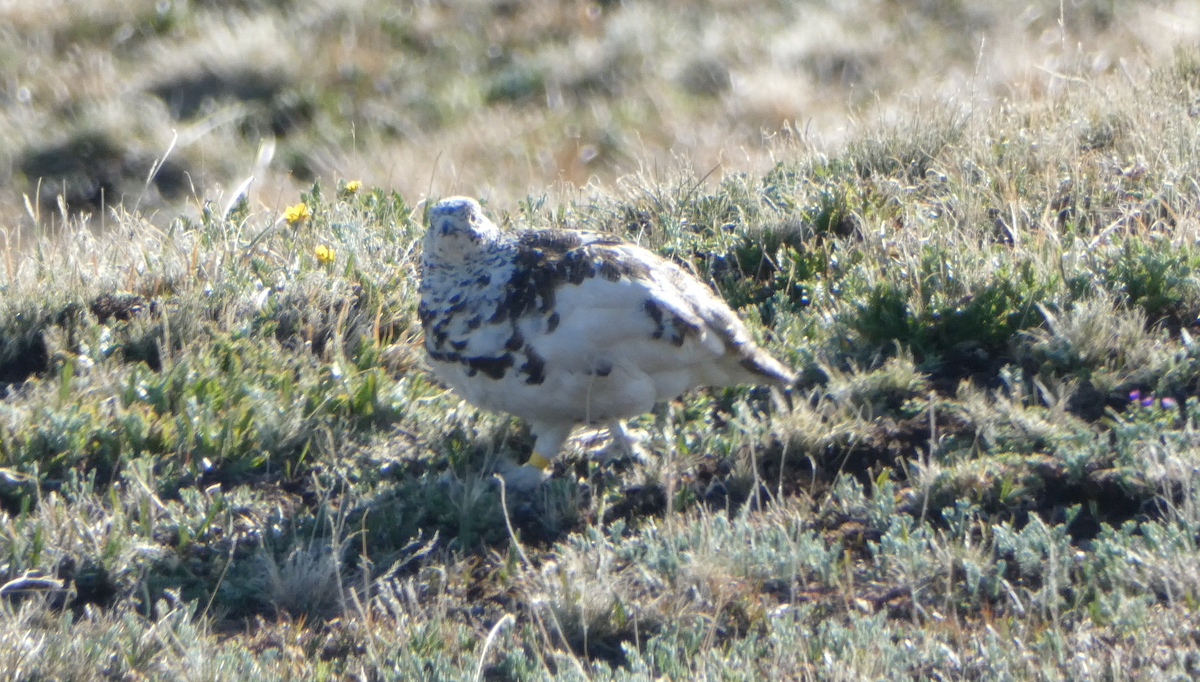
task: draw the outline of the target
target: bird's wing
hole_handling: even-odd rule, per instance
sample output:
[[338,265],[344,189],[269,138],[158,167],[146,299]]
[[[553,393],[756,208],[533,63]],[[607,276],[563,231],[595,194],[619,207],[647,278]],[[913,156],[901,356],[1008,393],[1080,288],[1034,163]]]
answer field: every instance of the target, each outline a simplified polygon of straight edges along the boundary
[[519,233],[508,249],[498,250],[490,260],[473,263],[471,268],[437,269],[429,268],[423,274],[423,286],[428,289],[418,311],[424,326],[427,351],[435,360],[465,364],[494,375],[514,361],[512,354],[524,350],[526,334],[535,334],[555,324],[559,318],[553,316],[556,291],[564,282],[580,283],[596,274],[589,258],[587,249],[622,244],[622,240],[602,233],[556,230],[536,230]]
[[698,337],[710,351],[719,352],[721,364],[735,363],[750,375],[739,380],[754,383],[768,383],[786,386],[795,382],[796,374],[755,344],[746,326],[721,298],[710,288],[675,264],[639,248],[659,265],[651,270],[651,277],[654,282],[655,302],[664,308],[664,313],[669,313],[678,335]]
[[[683,372],[689,386],[747,383],[791,384],[795,378],[792,372],[754,344],[742,322],[717,295],[678,266],[646,250],[610,237],[593,239],[585,232],[579,245],[553,254],[545,250],[539,264],[540,292],[535,299],[551,306],[525,323],[526,338],[535,338],[537,350],[551,363],[630,361],[649,373]],[[548,322],[541,326],[537,318]]]

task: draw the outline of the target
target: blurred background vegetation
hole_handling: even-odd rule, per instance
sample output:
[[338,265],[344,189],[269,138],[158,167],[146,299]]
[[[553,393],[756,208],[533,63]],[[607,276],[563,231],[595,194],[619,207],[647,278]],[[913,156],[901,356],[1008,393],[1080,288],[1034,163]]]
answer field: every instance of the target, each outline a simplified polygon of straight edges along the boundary
[[48,212],[90,212],[118,203],[148,209],[163,223],[182,208],[195,214],[205,198],[225,202],[246,188],[253,207],[280,208],[316,179],[359,179],[417,201],[426,194],[470,193],[510,206],[521,197],[608,184],[632,172],[663,174],[683,163],[714,179],[731,170],[764,171],[788,144],[835,151],[864,126],[969,94],[972,106],[1053,94],[1073,79],[1112,74],[1139,80],[1174,47],[1200,38],[1200,3],[1106,0],[735,1],[645,2],[554,0],[477,0],[383,3],[360,0],[9,0],[0,6],[0,226],[13,229]]

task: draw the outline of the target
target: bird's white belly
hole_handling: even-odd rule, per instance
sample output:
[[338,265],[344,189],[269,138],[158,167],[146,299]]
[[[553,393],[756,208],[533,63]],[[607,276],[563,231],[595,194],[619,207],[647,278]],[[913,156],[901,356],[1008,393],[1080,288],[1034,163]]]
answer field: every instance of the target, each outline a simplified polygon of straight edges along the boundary
[[661,398],[653,376],[638,369],[617,363],[605,376],[579,369],[547,367],[544,380],[541,384],[527,384],[525,375],[510,371],[497,380],[478,373],[470,377],[464,365],[434,362],[435,370],[451,387],[473,405],[493,411],[507,413],[531,420],[553,422],[591,423],[631,417],[649,411]]

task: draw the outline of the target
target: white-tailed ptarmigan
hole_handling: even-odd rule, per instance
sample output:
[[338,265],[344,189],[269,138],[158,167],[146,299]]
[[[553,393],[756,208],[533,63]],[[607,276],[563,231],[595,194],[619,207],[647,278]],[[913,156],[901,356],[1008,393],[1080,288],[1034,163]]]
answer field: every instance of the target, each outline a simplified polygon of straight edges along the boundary
[[551,229],[505,233],[490,221],[474,198],[454,197],[440,201],[429,210],[421,267],[419,315],[432,368],[450,387],[474,406],[519,416],[529,421],[535,441],[530,461],[507,478],[511,487],[530,487],[542,479],[575,425],[606,423],[614,440],[625,438],[619,421],[648,411],[658,402],[670,400],[694,387],[757,384],[785,387],[794,383],[797,375],[756,345],[735,313],[710,289],[675,264],[612,235],[594,232]]

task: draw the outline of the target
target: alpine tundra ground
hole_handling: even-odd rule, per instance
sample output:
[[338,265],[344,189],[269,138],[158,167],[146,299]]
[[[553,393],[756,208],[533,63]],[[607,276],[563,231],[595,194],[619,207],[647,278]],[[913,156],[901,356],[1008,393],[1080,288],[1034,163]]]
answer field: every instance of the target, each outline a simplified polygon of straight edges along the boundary
[[493,201],[485,209],[508,228],[569,226],[618,232],[690,268],[731,302],[767,349],[803,374],[787,412],[756,390],[699,391],[635,421],[654,453],[647,463],[592,464],[578,443],[543,491],[505,499],[490,474],[499,459],[525,457],[532,438],[520,421],[477,411],[437,384],[423,364],[415,291],[425,202],[419,192],[390,192],[352,178],[316,184],[278,209],[258,201],[207,202],[197,195],[180,219],[107,204],[103,218],[31,202],[7,222],[0,276],[0,671],[14,680],[805,679],[1182,679],[1200,675],[1200,399],[1200,52],[1187,46],[1152,70],[1066,77],[1055,91],[994,102],[916,103],[890,123],[864,124],[833,152],[796,141],[773,148],[777,162],[766,171],[694,170],[686,163],[566,191]]

